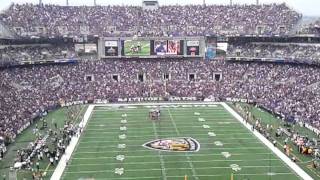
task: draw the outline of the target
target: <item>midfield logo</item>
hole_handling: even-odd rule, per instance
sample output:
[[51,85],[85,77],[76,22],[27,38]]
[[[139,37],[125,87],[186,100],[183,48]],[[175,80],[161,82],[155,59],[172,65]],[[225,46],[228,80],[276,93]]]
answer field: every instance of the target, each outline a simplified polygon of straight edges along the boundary
[[200,150],[200,146],[199,142],[192,138],[188,137],[181,137],[177,138],[171,138],[159,139],[148,142],[142,145],[145,147],[149,149],[161,151],[183,152],[196,152]]

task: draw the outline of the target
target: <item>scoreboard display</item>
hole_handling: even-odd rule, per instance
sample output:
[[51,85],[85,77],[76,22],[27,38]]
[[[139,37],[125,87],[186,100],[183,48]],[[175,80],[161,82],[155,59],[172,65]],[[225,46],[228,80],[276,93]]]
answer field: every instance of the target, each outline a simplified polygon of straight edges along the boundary
[[199,47],[200,49],[200,42],[196,40],[188,40],[187,43],[187,55],[190,56],[199,56],[200,51]]
[[116,41],[105,41],[105,56],[118,56],[118,42]]
[[122,46],[124,50],[123,53],[124,56],[150,56],[150,41],[142,40],[127,40],[123,41],[123,46]]
[[184,41],[182,40],[151,40],[151,48],[152,52],[151,55],[166,56],[174,56],[183,55],[184,49]]
[[114,57],[123,58],[132,58],[136,57],[141,58],[150,58],[181,57],[205,57],[204,50],[204,37],[158,37],[154,38],[144,37],[135,37],[131,38],[127,37],[110,37],[104,39],[100,37],[99,44],[99,49],[100,51],[99,56],[103,58],[116,58]]

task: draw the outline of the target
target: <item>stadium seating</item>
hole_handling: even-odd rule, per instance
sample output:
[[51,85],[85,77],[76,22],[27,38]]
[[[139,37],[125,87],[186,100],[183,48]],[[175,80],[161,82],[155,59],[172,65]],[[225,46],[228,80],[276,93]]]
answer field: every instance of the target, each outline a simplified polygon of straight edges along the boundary
[[[217,101],[229,98],[239,98],[251,100],[264,107],[282,115],[286,118],[293,117],[297,120],[306,121],[318,128],[320,127],[319,119],[320,103],[319,87],[320,71],[318,67],[303,65],[247,63],[235,63],[219,60],[207,62],[203,61],[161,60],[131,60],[84,61],[77,64],[18,67],[0,70],[1,81],[0,86],[0,109],[1,133],[13,138],[35,117],[45,111],[57,107],[61,102],[80,101],[88,101],[96,99],[106,99],[110,101],[115,101],[120,97],[143,97],[190,96],[202,98],[211,96]],[[164,82],[162,76],[166,73],[170,74],[171,80]],[[144,82],[138,81],[137,76],[142,73],[146,76]],[[221,73],[222,77],[220,81],[214,78],[214,73]],[[118,82],[111,76],[115,74],[119,75]],[[194,80],[190,80],[188,74],[195,74]]]
[[0,52],[2,55],[1,59],[6,62],[10,62],[29,61],[48,60],[65,59],[75,57],[76,55],[74,48],[74,46],[70,46],[62,45],[58,46],[48,45],[35,45],[31,46],[9,46],[5,48],[0,50]]
[[158,9],[153,11],[143,10],[142,7],[134,6],[63,6],[51,5],[13,4],[5,13],[0,16],[2,22],[22,36],[33,36],[38,35],[50,37],[60,35],[70,35],[77,36],[84,34],[106,36],[113,36],[117,35],[126,36],[138,35],[147,36],[159,36],[170,35],[174,36],[218,34],[223,35],[235,35],[262,34],[266,35],[283,34],[288,34],[299,20],[302,16],[284,4],[256,5],[232,5],[234,6],[210,5],[166,6],[162,6]]
[[315,64],[320,62],[320,55],[319,53],[320,47],[312,44],[299,44],[295,43],[291,44],[287,43],[245,43],[242,44],[230,46],[229,45],[227,55],[233,57],[238,57],[261,58],[265,58],[277,60],[285,59],[288,62],[293,62],[310,63]]

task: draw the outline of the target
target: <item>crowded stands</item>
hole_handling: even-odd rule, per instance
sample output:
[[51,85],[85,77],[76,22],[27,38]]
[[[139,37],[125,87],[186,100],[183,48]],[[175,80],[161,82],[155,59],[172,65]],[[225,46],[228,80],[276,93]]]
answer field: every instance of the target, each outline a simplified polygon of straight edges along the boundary
[[[316,127],[320,127],[319,120],[320,103],[319,88],[320,73],[319,68],[306,65],[274,64],[248,63],[236,63],[219,60],[208,62],[204,61],[160,60],[131,60],[85,61],[75,64],[20,67],[11,68],[0,71],[1,82],[0,87],[1,92],[0,99],[1,134],[12,140],[38,116],[44,113],[48,110],[53,109],[64,103],[74,101],[91,102],[98,99],[116,102],[118,98],[135,97],[168,97],[172,96],[187,97],[196,97],[200,100],[209,97],[216,101],[223,101],[229,98],[249,99],[266,108],[281,115],[285,118],[293,118],[298,121],[307,122]],[[164,80],[164,74],[170,74],[170,79]],[[136,78],[140,74],[145,74],[143,79]]]
[[269,59],[280,60],[284,59],[290,62],[294,62],[315,63],[319,63],[320,59],[320,55],[319,50],[320,50],[320,46],[314,44],[282,43],[244,43],[242,44],[229,46],[228,49],[227,55],[233,57],[237,57],[260,58],[265,58]]
[[49,37],[63,35],[79,36],[81,34],[105,36],[130,36],[134,35],[149,36],[176,36],[217,34],[224,35],[237,35],[260,34],[267,35],[284,34],[288,34],[297,22],[301,19],[302,15],[291,9],[286,4],[254,5],[195,5],[181,6],[177,5],[169,6],[162,6],[155,10],[145,10],[138,6],[64,6],[52,5],[14,4],[0,16],[0,20],[18,34],[22,36],[45,36]]
[[74,46],[58,45],[49,45],[41,44],[43,45],[22,46],[11,46],[5,47],[2,49],[0,49],[0,52],[2,61],[7,62],[13,62],[28,61],[49,60],[66,59],[75,57],[76,55],[74,48]]

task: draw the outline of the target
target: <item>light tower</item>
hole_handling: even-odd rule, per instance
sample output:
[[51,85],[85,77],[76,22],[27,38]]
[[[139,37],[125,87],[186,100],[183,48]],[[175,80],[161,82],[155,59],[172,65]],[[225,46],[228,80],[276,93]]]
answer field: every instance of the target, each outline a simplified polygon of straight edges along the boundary
[[66,6],[69,6],[69,0],[66,0]]
[[256,5],[259,5],[259,0],[256,0]]
[[230,1],[230,5],[233,5],[233,1],[231,0]]

